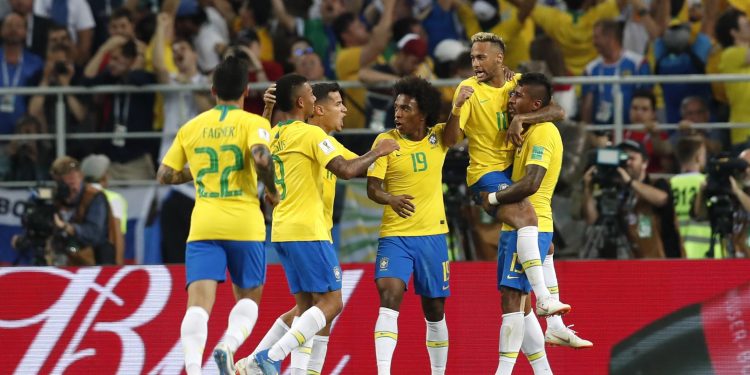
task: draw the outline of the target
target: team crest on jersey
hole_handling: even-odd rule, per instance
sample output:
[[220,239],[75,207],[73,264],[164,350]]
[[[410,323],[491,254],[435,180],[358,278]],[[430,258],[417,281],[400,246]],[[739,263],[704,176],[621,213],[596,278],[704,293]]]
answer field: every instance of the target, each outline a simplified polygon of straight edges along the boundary
[[437,143],[437,137],[434,133],[429,136],[428,140],[431,145],[436,145]]
[[333,269],[333,271],[336,281],[341,280],[341,270],[339,266],[335,266]]
[[388,268],[389,262],[389,258],[387,257],[382,257],[379,262],[379,267],[381,270],[385,270]]
[[503,183],[501,184],[499,184],[498,187],[497,191],[502,191],[506,189],[511,185]]

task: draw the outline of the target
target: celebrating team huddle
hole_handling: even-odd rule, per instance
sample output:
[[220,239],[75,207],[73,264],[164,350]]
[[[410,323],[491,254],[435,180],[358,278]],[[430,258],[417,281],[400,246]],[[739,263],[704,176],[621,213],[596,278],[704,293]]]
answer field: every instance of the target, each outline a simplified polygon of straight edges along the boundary
[[[342,129],[347,110],[337,83],[309,84],[304,77],[292,74],[282,77],[264,94],[268,118],[274,106],[281,111],[283,120],[271,128],[269,119],[240,110],[247,92],[247,62],[231,55],[214,71],[212,92],[218,105],[188,122],[179,131],[157,174],[160,183],[179,184],[195,180],[197,194],[186,251],[188,306],[180,329],[187,374],[200,374],[209,318],[218,285],[229,270],[237,303],[230,312],[226,332],[212,354],[221,374],[280,374],[282,361],[291,354],[291,374],[320,374],[324,363],[331,323],[342,310],[342,273],[331,236],[336,178],[348,179],[367,174],[367,197],[384,207],[375,265],[375,283],[381,299],[378,319],[373,323],[377,374],[391,374],[391,361],[398,342],[398,316],[402,300],[413,273],[415,293],[421,297],[426,326],[426,343],[432,374],[446,373],[450,337],[443,308],[450,293],[450,269],[446,234],[448,230],[442,192],[442,165],[450,147],[467,138],[470,161],[466,181],[477,203],[504,224],[498,250],[497,285],[501,293],[503,313],[499,336],[499,359],[496,374],[511,374],[519,352],[523,350],[536,374],[552,373],[545,354],[545,343],[583,349],[594,346],[564,325],[561,316],[572,308],[561,302],[553,262],[551,197],[561,169],[563,147],[559,131],[551,122],[562,118],[562,110],[551,101],[552,89],[546,77],[539,73],[513,74],[503,68],[504,44],[498,35],[480,32],[472,38],[471,57],[475,75],[459,84],[447,122],[438,124],[440,92],[422,78],[404,78],[394,85],[395,128],[378,135],[370,151],[360,157],[347,149],[329,134]],[[262,182],[264,199],[273,208],[272,245],[279,255],[295,305],[278,318],[249,357],[235,361],[234,354],[255,327],[265,276],[265,224],[262,216],[258,181]],[[547,330],[544,334],[536,316],[547,316]],[[529,291],[536,295],[536,314],[532,314]]]

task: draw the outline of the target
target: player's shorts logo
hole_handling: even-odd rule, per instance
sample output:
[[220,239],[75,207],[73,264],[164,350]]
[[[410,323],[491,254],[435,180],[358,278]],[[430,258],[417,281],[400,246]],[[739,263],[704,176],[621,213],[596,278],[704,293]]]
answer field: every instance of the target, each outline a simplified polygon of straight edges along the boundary
[[389,264],[389,260],[388,257],[382,257],[379,263],[379,267],[381,270],[385,270],[387,269]]
[[333,269],[333,271],[336,281],[341,280],[341,270],[339,266],[335,266]]
[[503,183],[501,184],[499,184],[498,187],[497,191],[500,191],[504,190],[510,186],[509,184]]

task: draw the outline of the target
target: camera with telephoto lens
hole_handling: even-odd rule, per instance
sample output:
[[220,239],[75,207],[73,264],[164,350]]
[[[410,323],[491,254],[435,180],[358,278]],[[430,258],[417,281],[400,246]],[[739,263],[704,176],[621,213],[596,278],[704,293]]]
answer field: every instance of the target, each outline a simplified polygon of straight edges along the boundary
[[35,188],[30,199],[24,203],[24,210],[21,216],[23,231],[15,243],[15,248],[22,253],[27,253],[31,256],[34,265],[50,265],[46,255],[47,242],[51,239],[51,248],[55,253],[64,255],[79,250],[80,246],[75,239],[71,237],[63,230],[58,229],[55,224],[54,217],[57,211],[58,204],[62,203],[69,194],[69,188],[63,183],[57,183],[53,185],[40,185]]
[[706,170],[707,174],[705,194],[708,211],[712,232],[723,235],[728,235],[732,233],[733,227],[733,213],[735,210],[735,204],[736,198],[733,193],[731,187],[730,177],[738,174],[744,171],[748,168],[748,164],[745,160],[737,158],[732,158],[725,154],[709,160]]
[[591,164],[596,165],[596,170],[592,178],[592,182],[603,189],[616,187],[620,178],[617,168],[625,168],[627,164],[628,156],[625,152],[618,148],[609,148],[601,148],[594,151]]

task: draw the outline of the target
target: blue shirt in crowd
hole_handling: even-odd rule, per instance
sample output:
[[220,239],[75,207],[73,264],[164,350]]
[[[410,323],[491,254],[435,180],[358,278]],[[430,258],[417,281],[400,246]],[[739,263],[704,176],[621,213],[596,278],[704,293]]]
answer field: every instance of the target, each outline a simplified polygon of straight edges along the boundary
[[[23,52],[20,64],[10,64],[6,62],[4,47],[0,47],[0,87],[6,88],[11,87],[37,86],[44,64],[43,60],[39,57],[27,50]],[[16,123],[27,111],[28,96],[10,95],[0,95],[0,134],[9,134],[14,133]]]
[[[650,75],[650,70],[648,64],[642,55],[629,51],[623,50],[621,58],[614,64],[605,64],[601,56],[589,63],[586,67],[584,73],[587,76],[617,76]],[[582,91],[584,97],[589,93],[593,93],[593,109],[592,119],[595,124],[610,124],[614,123],[614,101],[613,86],[609,84],[592,84],[583,86]],[[623,97],[624,123],[629,123],[629,109],[633,93],[640,88],[647,88],[651,86],[643,85],[626,84],[620,86]]]

